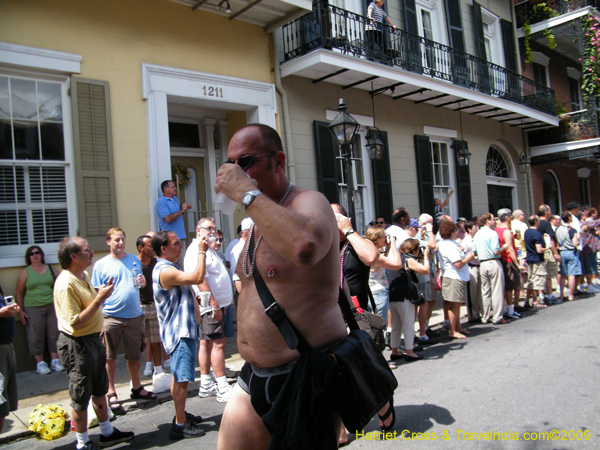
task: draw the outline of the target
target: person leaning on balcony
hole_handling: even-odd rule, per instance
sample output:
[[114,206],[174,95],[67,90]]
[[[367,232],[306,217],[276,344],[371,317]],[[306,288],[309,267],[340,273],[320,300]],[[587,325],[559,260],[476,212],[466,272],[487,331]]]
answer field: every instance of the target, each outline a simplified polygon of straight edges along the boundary
[[383,8],[385,0],[372,1],[368,7],[368,19],[366,26],[366,36],[368,43],[368,48],[371,55],[376,54],[381,59],[387,59],[387,47],[382,26],[384,19],[396,30],[396,26],[391,21]]

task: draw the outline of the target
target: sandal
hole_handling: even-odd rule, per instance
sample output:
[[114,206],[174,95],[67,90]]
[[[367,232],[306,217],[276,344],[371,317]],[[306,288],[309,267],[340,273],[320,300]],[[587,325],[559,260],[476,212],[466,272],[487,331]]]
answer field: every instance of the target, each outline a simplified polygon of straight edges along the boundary
[[533,306],[536,308],[545,308],[548,306],[545,303],[541,302],[538,302],[533,304]]
[[107,395],[108,404],[111,410],[114,415],[124,415],[125,411],[123,407],[120,403],[118,399],[118,397],[116,393],[112,393]]
[[381,416],[378,412],[378,417],[380,421],[385,422],[390,416],[391,414],[392,418],[392,419],[391,423],[387,426],[384,425],[380,427],[383,432],[386,433],[388,432],[394,427],[396,418],[395,411],[393,403],[393,397],[389,400],[388,405],[388,410],[382,415]]
[[154,400],[157,398],[155,394],[152,393],[147,391],[146,395],[141,395],[141,391],[145,389],[142,385],[137,389],[133,389],[132,387],[130,397],[132,399],[137,399]]

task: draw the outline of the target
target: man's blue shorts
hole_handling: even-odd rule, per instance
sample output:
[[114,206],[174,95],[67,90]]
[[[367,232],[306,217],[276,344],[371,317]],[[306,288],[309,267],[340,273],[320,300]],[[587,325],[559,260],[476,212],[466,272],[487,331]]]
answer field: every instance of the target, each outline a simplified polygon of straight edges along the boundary
[[188,382],[195,382],[195,365],[198,353],[196,340],[185,338],[181,338],[174,350],[170,353],[171,361],[171,372],[173,376],[173,381],[177,383]]
[[582,271],[581,262],[578,254],[572,250],[561,250],[560,253],[561,258],[560,267],[560,274],[563,276],[575,276],[582,275]]
[[223,320],[223,330],[225,338],[231,338],[235,336],[233,321],[233,304],[228,305],[230,306],[225,307],[225,314]]

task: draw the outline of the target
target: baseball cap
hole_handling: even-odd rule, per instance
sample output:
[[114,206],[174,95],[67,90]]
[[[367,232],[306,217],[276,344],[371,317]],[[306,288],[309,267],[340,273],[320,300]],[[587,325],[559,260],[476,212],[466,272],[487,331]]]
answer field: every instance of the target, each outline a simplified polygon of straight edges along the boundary
[[241,227],[242,231],[246,231],[247,230],[252,226],[253,222],[253,221],[250,217],[243,219],[241,223]]
[[412,218],[410,219],[409,228],[415,227],[413,228],[422,228],[418,223],[418,221],[416,219]]
[[466,218],[462,217],[459,217],[457,221],[461,221],[465,222],[467,221]]

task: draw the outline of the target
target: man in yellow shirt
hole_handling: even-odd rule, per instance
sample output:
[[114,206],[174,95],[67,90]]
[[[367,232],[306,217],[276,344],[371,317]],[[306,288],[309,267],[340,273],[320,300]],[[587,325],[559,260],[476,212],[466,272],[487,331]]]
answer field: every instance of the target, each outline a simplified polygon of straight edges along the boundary
[[54,288],[54,301],[60,335],[57,344],[61,364],[66,368],[69,379],[69,393],[71,398],[72,414],[76,431],[77,449],[93,450],[97,448],[89,439],[87,429],[87,408],[91,398],[99,423],[101,434],[99,441],[100,447],[107,447],[133,439],[134,432],[122,432],[112,426],[109,421],[106,395],[108,388],[108,379],[105,367],[106,361],[106,350],[99,337],[103,325],[102,306],[105,299],[109,297],[113,290],[112,279],[96,291],[90,282],[86,269],[93,264],[93,252],[85,239],[78,237],[67,237],[61,242],[58,252],[58,258],[63,270],[56,280]]

